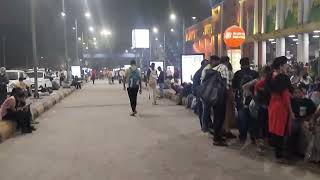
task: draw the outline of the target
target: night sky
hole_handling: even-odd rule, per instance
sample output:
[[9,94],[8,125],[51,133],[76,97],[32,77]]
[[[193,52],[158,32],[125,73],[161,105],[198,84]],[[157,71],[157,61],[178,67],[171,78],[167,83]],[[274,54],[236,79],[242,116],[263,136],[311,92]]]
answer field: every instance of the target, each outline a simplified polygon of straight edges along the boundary
[[[131,47],[131,30],[134,28],[148,28],[154,25],[160,27],[160,31],[172,27],[168,21],[170,12],[175,12],[180,17],[184,17],[189,20],[193,16],[203,19],[210,16],[210,0],[66,0],[66,5],[68,32],[68,38],[70,53],[70,57],[74,56],[73,44],[75,36],[72,28],[76,17],[79,21],[79,31],[86,34],[89,25],[99,28],[105,27],[111,29],[113,33],[112,38],[112,48],[114,53],[121,52]],[[9,67],[23,67],[27,64],[27,59],[31,60],[30,13],[29,0],[0,0],[0,36],[6,36],[7,42],[7,63]],[[44,63],[51,65],[55,65],[63,61],[64,50],[63,31],[63,22],[60,15],[62,9],[61,0],[38,0],[37,5],[37,33],[38,55],[46,57],[48,61]],[[92,14],[92,21],[88,22],[82,15],[88,8]],[[4,64],[1,51],[0,61],[0,65]]]

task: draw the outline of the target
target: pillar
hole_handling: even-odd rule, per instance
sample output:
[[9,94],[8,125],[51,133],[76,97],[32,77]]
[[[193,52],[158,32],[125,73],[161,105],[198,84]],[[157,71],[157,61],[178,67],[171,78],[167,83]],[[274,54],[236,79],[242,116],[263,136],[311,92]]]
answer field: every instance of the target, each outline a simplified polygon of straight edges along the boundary
[[[306,63],[310,61],[309,58],[309,35],[308,33],[304,33],[303,36],[303,46],[302,44],[303,52],[303,62]],[[309,0],[304,0],[303,7],[303,22],[304,24],[308,23],[310,10],[311,6],[311,1]]]
[[[262,34],[265,33],[266,19],[266,0],[262,0],[262,13],[261,28],[261,32]],[[262,47],[261,52],[261,66],[262,66],[266,65],[267,61],[266,56],[266,41],[262,41],[261,44],[262,42],[261,49]]]
[[[284,1],[282,0],[277,0],[276,9],[276,30],[285,28],[284,27]],[[277,57],[281,56],[285,56],[286,55],[285,48],[285,38],[281,37],[283,38],[277,38],[276,51],[276,55]]]
[[[244,15],[243,10],[244,12],[244,0],[239,0],[239,10],[240,8],[239,13],[240,18],[239,18],[240,20],[239,25],[242,29],[244,25],[243,23]],[[240,46],[241,52],[241,57],[243,57],[243,45]]]
[[[254,1],[254,29],[253,34],[258,34],[259,32],[259,1]],[[259,62],[259,43],[258,41],[254,41],[254,62],[253,62],[255,66],[258,66]]]

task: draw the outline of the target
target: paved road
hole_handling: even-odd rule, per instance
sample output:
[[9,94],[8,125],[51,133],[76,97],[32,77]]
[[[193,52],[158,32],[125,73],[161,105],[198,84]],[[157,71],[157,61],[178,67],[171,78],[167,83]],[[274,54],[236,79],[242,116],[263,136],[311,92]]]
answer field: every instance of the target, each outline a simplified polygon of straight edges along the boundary
[[158,106],[152,106],[147,93],[139,97],[139,116],[135,118],[127,116],[130,112],[127,96],[120,86],[111,86],[100,81],[95,85],[88,84],[84,89],[76,92],[39,118],[40,124],[37,132],[32,134],[13,138],[0,145],[0,180],[117,180],[233,180],[253,180],[288,179],[292,180],[299,179],[319,179],[319,175],[312,171],[301,168],[277,165],[267,158],[254,158],[244,154],[232,148],[212,147],[209,137],[199,132],[199,124],[195,116],[183,107],[176,106],[168,101],[162,100]]

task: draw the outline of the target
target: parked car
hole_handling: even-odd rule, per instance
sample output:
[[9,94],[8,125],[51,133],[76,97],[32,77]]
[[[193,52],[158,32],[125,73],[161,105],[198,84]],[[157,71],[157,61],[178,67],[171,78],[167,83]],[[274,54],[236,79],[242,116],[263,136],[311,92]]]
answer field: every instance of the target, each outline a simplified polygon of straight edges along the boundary
[[[37,72],[38,82],[38,90],[41,92],[49,92],[51,94],[53,92],[53,88],[51,80],[52,79],[48,76],[47,76],[45,71],[38,70],[40,71]],[[31,88],[34,92],[35,86],[35,76],[34,71],[28,71],[27,74],[29,77],[31,81]]]
[[8,94],[10,94],[14,88],[15,88],[17,83],[19,82],[19,78],[22,77],[24,78],[24,82],[26,83],[29,96],[31,93],[31,89],[30,89],[32,82],[31,80],[25,72],[21,70],[7,70],[6,73],[9,80],[9,85],[8,83],[7,90]]

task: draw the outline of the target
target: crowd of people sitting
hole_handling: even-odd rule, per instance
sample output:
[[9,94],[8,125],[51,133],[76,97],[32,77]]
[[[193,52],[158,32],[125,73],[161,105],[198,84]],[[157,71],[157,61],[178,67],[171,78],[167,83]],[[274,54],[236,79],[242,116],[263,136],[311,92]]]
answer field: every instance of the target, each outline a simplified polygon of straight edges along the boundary
[[[258,72],[250,68],[250,61],[247,57],[240,60],[241,70],[234,73],[230,61],[229,57],[210,56],[210,60],[204,60],[201,67],[195,74],[193,78],[193,84],[185,84],[182,86],[173,86],[181,98],[186,96],[186,101],[187,107],[191,107],[199,117],[200,126],[203,133],[209,133],[213,135],[213,144],[217,146],[226,146],[230,145],[228,140],[238,138],[239,144],[244,146],[250,144],[255,145],[258,154],[263,155],[269,145],[274,148],[275,157],[280,162],[290,162],[295,159],[302,156],[307,160],[318,163],[320,162],[320,106],[320,79],[312,78],[308,75],[308,67],[300,64],[289,62],[285,56],[275,58],[271,64],[264,67]],[[236,131],[230,131],[236,127]]]

